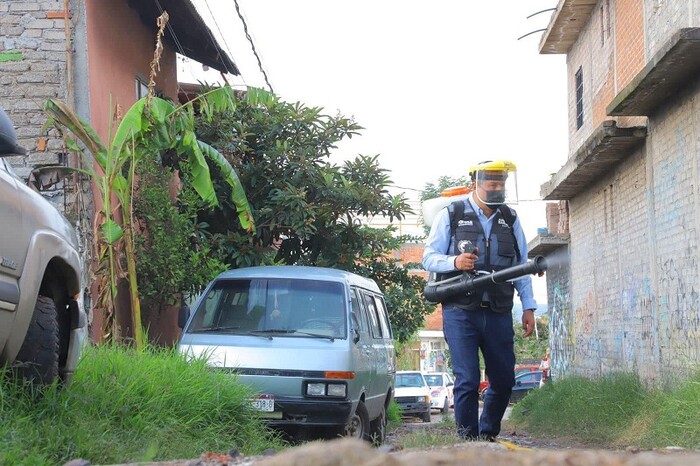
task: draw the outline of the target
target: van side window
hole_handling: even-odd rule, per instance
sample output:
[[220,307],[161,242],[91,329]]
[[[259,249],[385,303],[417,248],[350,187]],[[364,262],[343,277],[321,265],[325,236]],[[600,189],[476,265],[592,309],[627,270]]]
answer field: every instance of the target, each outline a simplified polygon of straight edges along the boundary
[[381,326],[379,322],[375,300],[373,295],[367,294],[363,294],[366,308],[369,319],[373,337],[380,339],[383,337]]
[[368,330],[367,319],[358,297],[358,290],[353,288],[351,291],[351,314],[353,326],[355,328],[362,334],[367,334]]
[[388,313],[385,304],[384,299],[378,296],[375,296],[375,300],[376,302],[379,319],[382,330],[383,336],[386,338],[392,338],[391,326],[388,319]]

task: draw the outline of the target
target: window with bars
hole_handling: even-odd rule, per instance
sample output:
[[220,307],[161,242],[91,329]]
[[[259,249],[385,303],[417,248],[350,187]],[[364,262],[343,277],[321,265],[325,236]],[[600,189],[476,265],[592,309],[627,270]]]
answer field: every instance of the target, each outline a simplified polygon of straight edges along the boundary
[[576,97],[576,128],[579,129],[583,126],[584,111],[583,108],[583,76],[582,67],[579,67],[575,75]]

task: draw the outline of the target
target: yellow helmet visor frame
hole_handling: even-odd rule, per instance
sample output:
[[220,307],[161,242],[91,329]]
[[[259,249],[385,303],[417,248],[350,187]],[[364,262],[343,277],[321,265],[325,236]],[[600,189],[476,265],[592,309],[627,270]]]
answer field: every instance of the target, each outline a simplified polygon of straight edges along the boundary
[[[504,203],[513,205],[518,203],[517,175],[517,170],[516,165],[512,162],[504,160],[483,162],[470,168],[470,173],[475,183],[474,191],[479,200],[490,207],[496,207]],[[500,196],[495,191],[501,191]]]

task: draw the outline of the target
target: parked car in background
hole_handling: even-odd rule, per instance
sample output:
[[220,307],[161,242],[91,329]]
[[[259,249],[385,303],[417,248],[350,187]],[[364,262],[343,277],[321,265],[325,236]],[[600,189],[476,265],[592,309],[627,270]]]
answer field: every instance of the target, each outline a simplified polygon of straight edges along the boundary
[[294,435],[315,435],[314,430],[324,434],[351,436],[379,444],[385,439],[388,407],[393,398],[395,366],[394,343],[384,297],[374,281],[346,271],[317,267],[291,266],[264,266],[238,269],[222,273],[210,283],[195,305],[192,316],[185,307],[180,323],[184,328],[179,350],[192,357],[206,357],[209,365],[236,374],[237,380],[248,386],[260,397],[252,402],[267,423]]
[[417,416],[424,422],[431,422],[431,402],[430,389],[423,374],[419,371],[397,371],[394,397],[401,410],[402,416]]
[[5,157],[23,156],[26,151],[17,145],[14,127],[4,110],[0,109],[0,368],[7,365],[20,378],[36,385],[46,385],[58,380],[65,385],[70,382],[77,365],[85,333],[86,317],[77,298],[81,292],[81,263],[76,232],[68,221],[52,204],[17,177]]
[[451,376],[445,372],[428,372],[423,374],[431,390],[430,394],[431,398],[431,408],[440,410],[444,413],[448,412],[450,407],[454,405],[454,393],[453,395],[454,382]]
[[519,364],[517,365],[516,365],[514,370],[515,374],[516,378],[519,374],[530,372],[536,372],[540,370],[539,368],[539,364]]
[[[513,388],[513,391],[519,391],[525,388],[516,388],[519,379],[524,386],[525,387],[529,387],[530,382],[530,378],[524,376],[527,374],[539,373],[538,384],[542,375],[538,365],[532,364],[517,364],[514,368],[516,383]],[[483,380],[479,386],[479,398],[483,400],[486,390],[489,386],[488,380]],[[519,395],[521,399],[525,394],[516,394],[516,398]],[[511,402],[513,402],[513,395],[511,398]]]
[[539,388],[542,377],[542,372],[538,370],[539,371],[521,371],[515,378],[515,384],[513,387],[510,399],[510,403],[515,403],[520,400],[529,393],[533,389]]

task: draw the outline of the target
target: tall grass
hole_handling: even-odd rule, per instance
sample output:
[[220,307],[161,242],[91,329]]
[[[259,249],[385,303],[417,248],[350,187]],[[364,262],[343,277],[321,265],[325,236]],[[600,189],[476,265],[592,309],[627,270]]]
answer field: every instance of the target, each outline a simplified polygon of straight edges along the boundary
[[569,438],[582,443],[605,447],[619,447],[633,445],[648,448],[666,447],[670,445],[700,449],[700,373],[672,390],[666,391],[648,390],[633,374],[615,374],[597,380],[575,377],[560,380],[533,391],[514,407],[510,422],[523,427],[532,435],[544,435]]
[[0,465],[16,464],[29,465],[60,464],[75,458],[84,458],[95,464],[103,464],[199,457],[205,451],[227,452],[233,448],[250,455],[270,448],[281,448],[283,442],[264,427],[248,403],[250,393],[230,375],[208,369],[203,360],[187,361],[174,350],[155,349],[139,352],[123,348],[102,346],[85,350],[72,383],[68,389],[60,390],[54,386],[47,388],[40,397],[2,376],[0,384],[0,437],[3,445],[0,449]]

